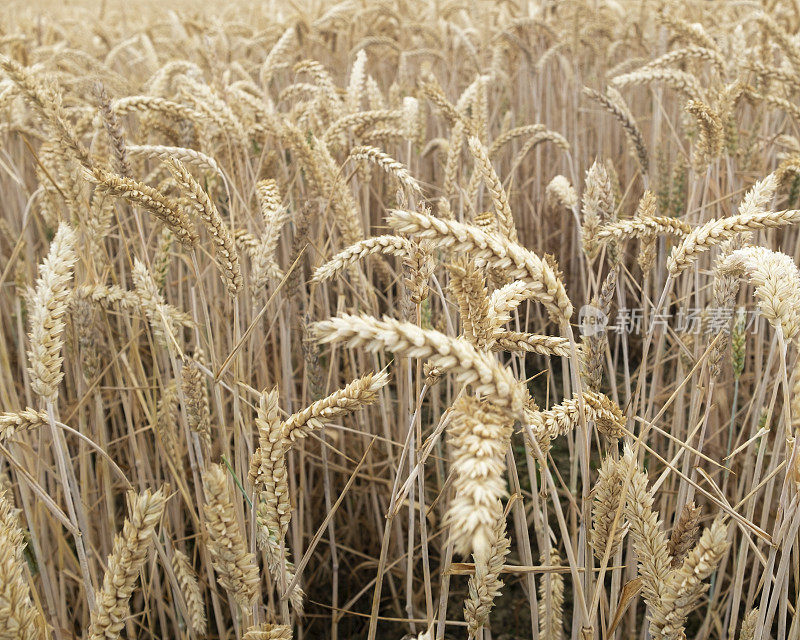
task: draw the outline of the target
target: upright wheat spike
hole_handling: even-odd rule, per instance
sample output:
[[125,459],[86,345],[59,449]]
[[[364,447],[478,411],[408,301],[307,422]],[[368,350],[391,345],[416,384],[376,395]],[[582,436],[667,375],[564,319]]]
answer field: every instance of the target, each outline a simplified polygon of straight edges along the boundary
[[595,161],[587,172],[582,204],[582,213],[583,217],[581,229],[581,233],[584,250],[589,258],[594,259],[600,250],[597,243],[597,236],[600,226],[603,221],[612,217],[616,206],[611,181],[604,163]]
[[138,495],[130,494],[130,516],[124,521],[121,534],[116,535],[101,589],[96,594],[96,608],[91,614],[87,640],[107,640],[120,637],[120,632],[124,626],[128,611],[128,602],[134,590],[138,576],[143,567],[149,550],[153,542],[156,527],[164,510],[165,498],[161,489],[153,493],[149,489]]
[[677,568],[681,566],[684,560],[699,538],[699,524],[701,513],[701,508],[697,507],[693,501],[684,506],[670,536],[668,543],[668,550],[672,559],[671,564],[672,568]]
[[208,391],[203,374],[196,358],[188,358],[181,370],[183,396],[186,404],[186,413],[189,429],[198,435],[206,447],[210,446],[210,413]]
[[[613,558],[620,547],[622,541],[628,530],[628,525],[622,512],[617,519],[617,512],[624,498],[622,492],[625,478],[625,474],[621,466],[611,455],[607,455],[601,464],[597,481],[593,489],[592,518],[592,525],[589,538],[595,557],[601,561],[609,547],[609,558]],[[613,526],[616,518],[616,527]]]
[[[278,585],[284,584],[288,586],[293,581],[295,576],[285,544],[282,545],[291,519],[291,509],[285,456],[291,445],[290,441],[283,436],[277,399],[277,388],[261,396],[257,410],[256,424],[259,435],[259,446],[250,460],[249,479],[256,491],[256,540],[259,548],[266,550],[269,571]],[[302,613],[304,594],[298,581],[289,597],[296,612]]]
[[25,545],[23,532],[12,504],[4,490],[0,494],[0,638],[11,640],[39,640],[44,638],[44,622],[32,603],[30,590],[25,573],[23,551]]
[[627,446],[621,464],[627,477],[631,477],[630,488],[626,495],[625,516],[630,524],[630,532],[638,559],[639,575],[642,579],[642,590],[645,601],[649,607],[647,615],[650,625],[650,632],[655,637],[660,637],[659,633],[665,622],[669,606],[663,602],[667,592],[667,586],[672,574],[671,563],[666,538],[659,522],[657,513],[652,510],[653,495],[647,488],[647,476],[638,467],[633,450]]
[[478,137],[472,136],[468,140],[470,150],[475,160],[475,169],[483,179],[491,196],[495,208],[499,230],[502,235],[512,242],[517,242],[517,232],[508,197],[496,172],[493,167],[488,153]]
[[277,264],[275,255],[281,231],[285,223],[290,217],[288,208],[282,206],[277,184],[274,179],[260,181],[256,187],[256,191],[265,227],[263,234],[258,242],[252,255],[253,286],[258,289],[266,285],[269,278],[282,278],[282,273]]
[[214,464],[209,466],[203,474],[203,482],[207,502],[204,507],[208,540],[208,547],[219,582],[243,608],[251,606],[257,596],[259,584],[259,575],[255,556],[248,551],[229,494],[226,470],[222,465]]
[[668,640],[680,640],[686,637],[684,626],[689,613],[698,606],[700,598],[709,588],[703,581],[711,575],[719,563],[728,546],[727,537],[727,526],[722,523],[721,519],[717,519],[703,533],[695,548],[688,555],[680,567],[670,578],[661,604],[667,609],[665,622],[658,637]]
[[58,392],[58,386],[63,377],[61,351],[63,344],[64,318],[70,294],[68,287],[73,275],[73,270],[76,260],[75,248],[76,234],[67,223],[62,223],[52,241],[48,255],[41,264],[35,289],[29,301],[30,347],[28,352],[31,387],[36,394],[47,400],[55,400]]
[[500,594],[503,583],[499,578],[505,559],[510,550],[510,542],[506,534],[506,524],[505,519],[502,514],[492,529],[488,552],[486,558],[475,557],[475,574],[470,576],[468,584],[469,596],[464,605],[464,618],[468,625],[468,637],[473,639],[484,626],[494,605],[494,601]]
[[205,607],[195,571],[188,556],[179,550],[175,549],[173,555],[171,564],[187,607],[189,617],[188,622],[195,633],[199,635],[206,635],[206,620]]
[[[551,640],[562,640],[563,634],[564,576],[556,572],[546,572],[539,578],[539,636]],[[561,556],[556,548],[551,548],[549,556],[543,551],[541,559],[542,563],[554,566],[561,566]]]

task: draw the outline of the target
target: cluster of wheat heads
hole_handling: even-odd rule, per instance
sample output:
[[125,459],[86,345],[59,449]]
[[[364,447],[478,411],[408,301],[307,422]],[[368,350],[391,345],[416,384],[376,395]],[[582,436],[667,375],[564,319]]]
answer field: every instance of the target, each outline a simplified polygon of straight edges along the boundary
[[704,639],[800,638],[800,270],[800,9],[790,0],[751,2],[573,0],[555,3],[426,0],[288,3],[236,0],[216,9],[181,0],[168,11],[147,0],[63,9],[46,0],[0,6],[0,638],[183,639],[393,638]]

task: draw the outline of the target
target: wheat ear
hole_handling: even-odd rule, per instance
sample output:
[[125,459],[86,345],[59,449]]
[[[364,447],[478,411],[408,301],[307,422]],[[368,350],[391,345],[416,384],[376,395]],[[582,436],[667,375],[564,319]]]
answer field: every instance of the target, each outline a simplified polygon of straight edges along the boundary
[[164,510],[165,500],[162,489],[153,493],[148,490],[138,495],[131,494],[130,516],[124,521],[121,534],[116,536],[101,589],[97,592],[95,609],[91,614],[87,640],[108,640],[119,637],[127,616],[129,600],[135,587],[138,576],[144,565],[148,552],[154,541],[155,529]]
[[313,324],[316,336],[322,342],[346,341],[349,346],[363,346],[372,351],[383,349],[408,357],[429,359],[433,366],[455,373],[460,383],[472,385],[477,393],[491,397],[496,404],[507,408],[515,415],[521,415],[524,403],[528,395],[526,389],[514,377],[510,370],[502,366],[490,356],[478,351],[462,338],[453,338],[433,330],[424,330],[411,323],[385,318],[381,320],[367,316],[344,315]]
[[609,558],[613,558],[619,548],[628,529],[628,525],[622,515],[617,519],[617,512],[622,501],[622,493],[625,477],[624,468],[609,454],[604,458],[600,468],[597,481],[593,489],[592,510],[592,525],[589,538],[595,557],[602,561],[608,547]]
[[13,506],[4,490],[0,494],[0,637],[10,640],[39,640],[45,637],[43,621],[32,603],[30,589],[25,575],[23,551],[25,545],[23,533]]
[[449,440],[452,447],[453,486],[455,495],[448,509],[445,521],[450,528],[450,535],[456,552],[465,555],[472,553],[477,563],[487,564],[497,525],[503,514],[501,499],[507,492],[504,476],[506,452],[509,446],[513,425],[506,414],[487,402],[478,400],[470,396],[461,396],[453,406],[452,418],[448,427]]
[[48,255],[41,264],[35,289],[30,299],[30,330],[29,334],[30,348],[28,352],[31,387],[36,394],[47,400],[54,400],[58,392],[58,386],[63,376],[61,351],[63,344],[64,318],[66,313],[70,294],[68,287],[73,275],[73,270],[76,260],[75,248],[76,234],[68,224],[62,222],[52,241]]
[[259,574],[255,556],[248,551],[229,494],[226,471],[221,465],[213,464],[208,467],[202,476],[207,502],[204,507],[208,540],[207,545],[220,585],[228,591],[242,608],[251,606],[257,595],[259,584]]
[[287,625],[282,625],[266,623],[262,623],[247,630],[243,636],[242,640],[292,640],[292,635],[291,627]]
[[206,635],[206,619],[205,608],[201,591],[198,582],[197,576],[187,555],[175,548],[171,564],[187,607],[189,617],[188,621],[193,631],[199,635]]
[[410,255],[414,249],[413,243],[409,239],[391,235],[384,235],[362,240],[346,248],[334,256],[327,262],[315,269],[312,276],[312,282],[320,283],[335,276],[343,271],[348,267],[358,262],[367,256],[376,254],[400,256],[404,257]]
[[653,496],[647,487],[647,475],[639,470],[632,448],[626,446],[622,462],[622,468],[631,481],[626,497],[625,516],[630,524],[630,532],[638,560],[638,572],[642,579],[642,589],[644,598],[649,608],[647,615],[650,625],[650,632],[655,637],[659,637],[659,632],[664,623],[668,608],[663,601],[672,571],[667,542],[656,512],[652,510]]
[[781,329],[785,338],[789,341],[796,336],[800,330],[800,271],[790,256],[761,247],[747,247],[732,252],[719,267],[720,273],[743,273],[755,288],[755,296],[762,314],[773,327]]
[[573,308],[563,284],[549,264],[530,251],[506,239],[484,231],[477,227],[450,220],[444,220],[425,213],[400,210],[394,210],[388,219],[389,224],[397,230],[420,240],[432,240],[440,250],[469,253],[479,268],[486,265],[498,268],[510,279],[525,279],[531,283],[531,297],[545,304],[552,317],[560,323],[566,322],[572,315]]
[[713,220],[693,229],[672,252],[667,261],[667,266],[671,275],[675,276],[690,266],[702,253],[742,232],[766,228],[775,228],[800,222],[800,210],[764,211],[778,186],[776,175],[771,174],[754,185],[754,186],[745,196],[736,215],[725,218]]
[[505,559],[510,550],[510,542],[506,534],[506,525],[505,518],[501,515],[492,530],[486,559],[475,558],[475,574],[470,576],[468,584],[469,598],[465,601],[464,616],[468,626],[468,632],[469,638],[475,638],[484,626],[494,605],[494,601],[500,594],[503,583],[499,578]]
[[321,428],[337,418],[356,411],[377,401],[379,391],[389,382],[389,377],[384,371],[376,374],[371,373],[355,380],[343,388],[324,398],[315,402],[308,407],[292,415],[284,421],[281,427],[281,437],[286,441],[293,444],[296,440],[307,437],[310,433]]
[[221,270],[228,289],[229,296],[235,297],[242,288],[242,280],[238,254],[231,234],[222,219],[216,207],[206,192],[181,161],[173,157],[164,162],[194,211],[203,222],[214,244],[216,260]]

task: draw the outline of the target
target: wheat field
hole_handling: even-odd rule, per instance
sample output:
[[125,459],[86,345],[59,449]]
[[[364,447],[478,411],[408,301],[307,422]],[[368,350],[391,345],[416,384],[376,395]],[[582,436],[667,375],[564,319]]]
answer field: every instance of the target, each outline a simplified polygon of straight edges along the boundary
[[503,0],[234,0],[228,3],[9,0],[0,9],[0,640],[226,639],[569,640],[800,639],[800,9],[798,0]]

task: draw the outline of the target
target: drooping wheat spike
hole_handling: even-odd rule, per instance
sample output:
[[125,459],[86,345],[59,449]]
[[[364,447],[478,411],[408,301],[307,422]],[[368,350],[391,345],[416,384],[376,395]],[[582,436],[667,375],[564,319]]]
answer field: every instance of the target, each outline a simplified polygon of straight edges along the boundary
[[646,236],[650,234],[684,236],[688,235],[693,229],[691,225],[679,219],[665,216],[655,216],[647,217],[643,216],[604,224],[598,231],[597,236],[598,241],[607,241],[611,239],[623,240],[628,238]]
[[132,156],[141,156],[160,160],[166,162],[172,159],[177,160],[186,165],[195,167],[203,171],[210,172],[216,174],[221,174],[221,170],[216,160],[211,156],[200,151],[191,148],[162,145],[128,145],[126,148],[128,154]]
[[184,164],[174,157],[164,162],[194,211],[203,222],[214,244],[216,260],[222,272],[230,296],[235,297],[242,288],[242,280],[238,255],[233,238],[210,197],[188,170]]
[[25,574],[23,552],[25,544],[24,536],[12,503],[3,489],[0,493],[0,637],[10,640],[40,640],[45,637],[43,620],[33,604],[29,585]]
[[195,633],[199,635],[206,635],[206,620],[205,607],[195,571],[188,556],[175,548],[172,559],[172,567],[186,604],[189,618],[187,622]]
[[517,244],[497,235],[485,232],[477,227],[452,220],[444,220],[425,213],[401,210],[393,210],[387,222],[398,231],[419,239],[432,240],[439,250],[468,253],[476,262],[477,267],[489,266],[501,269],[508,279],[524,279],[531,283],[531,297],[545,304],[552,317],[560,324],[571,318],[573,308],[563,284],[550,265],[535,254]]
[[390,235],[384,235],[362,240],[346,248],[334,256],[327,262],[315,269],[312,276],[312,282],[320,283],[335,276],[357,262],[370,255],[378,254],[399,256],[404,257],[410,255],[414,250],[414,244],[406,238]]
[[512,242],[517,242],[517,232],[508,196],[505,191],[499,178],[492,165],[488,152],[478,137],[473,136],[469,138],[469,147],[475,161],[475,169],[481,176],[491,196],[496,213],[499,233]]
[[690,266],[703,253],[742,232],[766,228],[775,228],[800,222],[800,210],[765,211],[778,186],[774,172],[755,184],[742,201],[737,214],[729,217],[713,220],[693,229],[672,252],[667,261],[667,266],[671,275],[676,276]]
[[[607,455],[602,461],[597,481],[593,488],[592,511],[592,523],[589,538],[595,557],[599,560],[603,558],[607,548],[610,548],[608,557],[613,559],[627,532],[629,526],[622,511],[617,519],[617,512],[624,499],[622,494],[625,478],[625,473],[619,462],[614,459],[612,455]],[[616,527],[613,526],[616,518]],[[612,527],[614,532],[612,536]]]
[[102,586],[96,594],[96,608],[91,614],[87,640],[107,640],[119,637],[128,613],[128,603],[153,542],[156,527],[164,510],[165,498],[161,489],[155,492],[147,490],[139,494],[130,494],[130,515],[124,521],[121,533],[115,537],[113,548],[108,560]]
[[256,186],[256,191],[265,229],[252,254],[253,286],[258,289],[266,285],[268,279],[282,277],[282,273],[276,262],[276,251],[281,231],[285,223],[290,217],[288,208],[282,206],[277,183],[273,179],[260,181]]
[[684,109],[694,118],[699,134],[693,151],[692,160],[693,167],[696,172],[702,173],[708,166],[712,162],[721,155],[724,145],[724,133],[723,122],[716,110],[700,100],[689,100]]
[[[546,572],[539,579],[539,636],[551,640],[562,640],[563,634],[564,576],[557,572]],[[542,552],[541,562],[555,567],[561,566],[561,558],[557,548],[551,548],[549,556]]]
[[354,148],[350,151],[349,158],[355,161],[368,161],[376,164],[387,173],[393,176],[403,185],[413,192],[418,193],[422,192],[419,184],[411,175],[405,165],[390,156],[378,148],[370,146],[359,146]]
[[266,89],[271,79],[280,66],[286,66],[284,60],[290,52],[295,38],[295,26],[293,25],[287,28],[272,47],[269,53],[266,57],[259,71],[259,81],[262,87]]
[[[599,433],[611,439],[617,439],[623,436],[624,418],[618,405],[604,394],[590,391],[586,391],[583,395],[583,403],[586,422],[593,422]],[[551,409],[541,412],[543,420],[542,429],[538,431],[534,429],[534,434],[542,451],[546,452],[552,440],[559,436],[564,435],[577,428],[580,423],[580,401],[575,397],[552,407]]]
[[744,274],[755,289],[754,293],[760,309],[761,313],[774,328],[781,329],[785,338],[789,341],[796,336],[800,330],[800,271],[790,256],[761,247],[747,247],[733,251],[720,267],[722,273]]
[[698,606],[701,597],[710,587],[704,582],[715,570],[728,546],[727,537],[727,526],[718,518],[703,533],[695,548],[689,553],[680,567],[674,573],[668,581],[662,604],[667,610],[664,624],[658,637],[668,640],[680,640],[686,637],[684,626],[689,613]]
[[521,303],[529,298],[531,294],[529,284],[523,281],[514,281],[493,291],[489,297],[489,314],[491,318],[493,327],[497,330],[504,325],[511,321],[511,312],[518,307]]
[[687,46],[669,51],[641,67],[639,71],[646,71],[651,69],[676,67],[684,62],[693,60],[706,62],[716,69],[720,73],[724,71],[725,61],[722,55],[717,50],[703,46],[692,44],[687,45]]
[[465,602],[464,611],[464,616],[468,626],[468,634],[470,638],[474,638],[485,624],[503,585],[499,577],[504,561],[510,550],[510,542],[506,534],[506,524],[505,519],[502,514],[492,529],[487,558],[481,560],[475,559],[475,574],[470,576],[468,585],[469,597]]
[[644,174],[648,173],[649,163],[647,148],[642,133],[621,94],[613,87],[607,87],[605,94],[587,87],[584,87],[584,94],[597,102],[607,110],[620,124],[624,130],[639,162],[641,169]]
[[448,509],[445,521],[449,526],[456,553],[464,555],[473,553],[477,565],[488,561],[497,524],[503,513],[501,499],[507,492],[504,475],[506,451],[509,447],[513,424],[505,413],[499,410],[489,402],[478,400],[471,396],[462,396],[453,404],[453,414],[448,429],[449,442],[453,448],[452,459],[454,497]]
[[74,128],[67,118],[62,102],[62,96],[55,86],[47,86],[31,69],[0,53],[0,67],[10,79],[19,89],[28,104],[36,113],[50,133],[53,138],[66,152],[70,156],[86,168],[92,167],[92,161],[87,150],[78,137]]
[[610,178],[604,164],[596,160],[586,173],[585,188],[582,201],[582,216],[581,234],[584,250],[589,258],[594,259],[600,250],[597,243],[597,233],[603,221],[612,217],[615,207],[614,194]]
[[27,431],[37,429],[41,429],[49,424],[48,418],[46,412],[33,409],[29,407],[17,412],[6,412],[0,413],[0,443],[23,431]]
[[626,446],[621,464],[625,474],[632,479],[626,496],[625,516],[630,525],[630,532],[638,560],[638,572],[642,580],[642,592],[648,608],[647,618],[650,622],[650,633],[657,637],[665,621],[668,608],[663,601],[672,572],[667,541],[658,518],[658,514],[653,511],[653,496],[647,487],[647,475],[638,468],[633,450]]
[[207,501],[204,507],[206,531],[208,535],[207,545],[220,585],[230,593],[239,605],[245,608],[252,605],[257,595],[259,584],[259,574],[255,556],[248,551],[229,494],[226,471],[222,465],[212,464],[203,473],[203,483]]
[[343,315],[313,324],[315,334],[322,343],[345,341],[350,347],[363,346],[372,351],[384,349],[405,357],[430,359],[432,365],[454,373],[460,383],[472,385],[476,392],[491,398],[494,403],[510,410],[513,415],[521,415],[523,405],[528,393],[507,368],[503,367],[489,355],[478,351],[462,338],[452,338],[434,330],[424,330],[411,323],[385,318],[381,320],[367,316]]
[[670,68],[656,68],[636,71],[614,77],[611,82],[617,88],[633,85],[647,84],[655,82],[662,82],[674,90],[683,94],[688,98],[694,100],[701,100],[703,94],[698,79],[690,73]]
[[266,623],[262,623],[247,630],[243,636],[243,640],[292,640],[292,631],[290,626]]
[[167,226],[183,244],[191,247],[195,245],[198,238],[196,230],[178,201],[168,197],[157,190],[143,183],[117,175],[96,166],[91,172],[85,172],[85,176],[88,181],[96,184],[96,189],[115,197],[122,198],[152,214]]
[[556,175],[548,184],[546,188],[546,194],[548,202],[554,207],[558,204],[568,209],[571,209],[577,206],[579,199],[577,193],[574,188],[566,177],[562,175]]
[[35,289],[29,301],[29,335],[30,347],[28,352],[31,387],[34,393],[47,400],[54,400],[58,392],[58,386],[63,377],[61,349],[63,345],[64,319],[67,309],[70,293],[68,286],[72,279],[76,256],[75,252],[76,234],[67,223],[62,223],[54,237],[47,256],[41,263]]
[[571,354],[570,343],[568,339],[550,336],[510,331],[500,331],[493,333],[493,349],[498,350],[516,351],[551,356],[569,357]]
[[668,542],[668,550],[672,559],[671,565],[674,569],[680,567],[691,549],[695,546],[700,534],[699,529],[699,525],[701,514],[701,508],[696,506],[694,502],[690,502],[685,504],[673,529]]
[[389,376],[384,371],[376,374],[371,373],[355,380],[343,388],[324,398],[313,403],[308,407],[292,415],[281,424],[281,437],[292,444],[299,439],[307,437],[311,432],[320,429],[332,421],[374,403],[378,400],[378,392],[389,382]]
[[476,268],[473,261],[461,258],[447,266],[451,277],[449,286],[452,293],[459,306],[464,336],[478,349],[485,350],[491,347],[493,342],[494,326],[490,303],[483,274]]
[[181,382],[183,394],[186,405],[186,414],[190,430],[197,433],[204,445],[208,448],[211,442],[209,398],[204,376],[195,358],[188,358],[181,369]]

